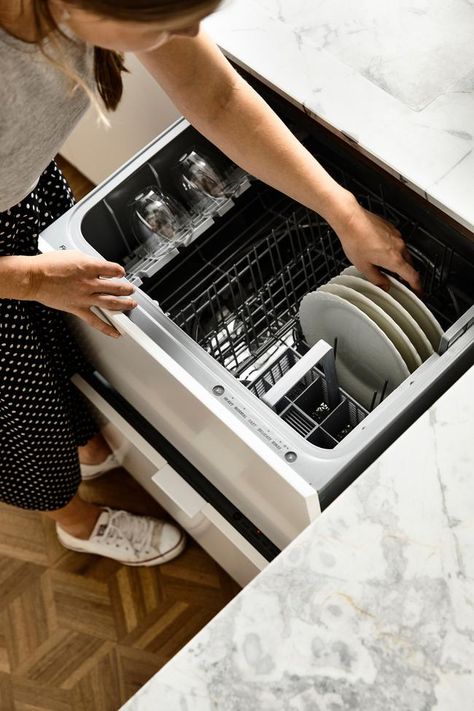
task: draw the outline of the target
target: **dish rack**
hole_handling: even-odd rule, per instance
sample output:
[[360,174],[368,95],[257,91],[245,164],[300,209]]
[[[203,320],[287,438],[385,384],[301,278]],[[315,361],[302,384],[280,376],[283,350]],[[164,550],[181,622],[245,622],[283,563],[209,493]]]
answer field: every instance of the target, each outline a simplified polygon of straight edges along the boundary
[[[128,280],[136,286],[140,286],[144,279],[152,277],[167,263],[180,253],[178,248],[173,246],[172,242],[167,250],[153,254],[148,254],[144,244],[148,236],[142,225],[133,222],[133,207],[132,203],[127,204],[130,214],[130,229],[126,230],[122,228],[113,205],[105,198],[104,203],[116,225],[127,252],[124,262]],[[213,199],[207,203],[203,200],[202,205],[192,206],[180,203],[187,215],[187,223],[183,225],[179,237],[182,246],[188,246],[209,229],[216,219],[223,216],[233,208],[236,199],[249,189],[251,184],[249,175],[237,166],[232,165],[226,172],[227,183],[230,187],[230,193],[227,197]],[[161,190],[161,180],[155,167],[150,163],[146,163],[141,170],[144,175],[149,174],[149,187]]]
[[[175,273],[172,289],[164,273],[161,280],[147,290],[172,320],[261,400],[266,401],[266,394],[310,350],[299,327],[298,310],[302,298],[341,272],[349,263],[334,232],[320,216],[257,182],[253,188],[252,200],[241,207],[237,204],[223,234],[216,230],[181,254],[179,279]],[[445,330],[473,304],[468,285],[463,285],[462,276],[473,269],[455,250],[389,204],[385,198],[382,185],[377,195],[333,165],[336,178],[354,192],[362,206],[388,220],[398,228],[406,240],[416,268],[421,274],[426,303]],[[325,449],[333,449],[376,407],[384,400],[386,383],[379,392],[374,392],[371,406],[366,410],[346,392],[339,388],[337,400],[330,402],[326,373],[315,363],[272,407],[277,414],[307,441]],[[186,262],[193,275],[176,287],[186,272]],[[337,366],[337,338],[332,347]]]

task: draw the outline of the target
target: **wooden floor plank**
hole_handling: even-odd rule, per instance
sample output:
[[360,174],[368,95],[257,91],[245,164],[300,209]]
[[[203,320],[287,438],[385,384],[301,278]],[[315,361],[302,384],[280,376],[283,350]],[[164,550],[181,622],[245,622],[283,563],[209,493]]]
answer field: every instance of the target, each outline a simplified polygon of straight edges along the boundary
[[4,622],[5,626],[3,631],[10,663],[10,667],[14,672],[23,662],[27,662],[39,647],[50,639],[50,637],[58,628],[54,605],[51,582],[46,571],[45,573],[13,600],[8,607],[5,613]]
[[[10,658],[8,653],[7,640],[5,632],[7,625],[7,612],[0,612],[0,674],[10,674],[11,672]],[[2,708],[0,705],[0,709]]]
[[[72,711],[73,707],[73,697],[71,691],[64,690],[53,686],[46,686],[34,681],[27,680],[23,678],[18,679],[15,675],[12,679],[12,688],[15,705],[15,711]],[[94,711],[93,706],[89,711]]]
[[31,512],[2,504],[0,504],[0,556],[5,556],[12,559],[21,560],[42,565],[49,565],[49,560],[47,550],[47,542],[42,522],[38,516],[31,516]]
[[112,709],[118,709],[126,699],[123,697],[120,680],[120,667],[115,647],[97,662],[88,674],[83,677],[74,687],[73,700],[73,711],[108,711]]
[[0,707],[1,711],[16,711],[11,677],[9,674],[0,673]]
[[58,624],[69,629],[92,635],[105,640],[117,640],[117,633],[115,623],[115,615],[107,584],[84,576],[79,576],[55,570],[51,572],[53,596]]
[[[140,650],[122,645],[118,645],[116,650],[119,665],[120,681],[120,691],[122,704],[137,692],[163,665],[161,661],[156,655]],[[110,709],[106,711],[116,711]]]
[[69,630],[64,630],[65,634],[46,650],[42,650],[41,658],[36,660],[34,664],[29,664],[24,668],[26,677],[31,680],[35,680],[46,685],[53,685],[65,689],[72,688],[73,682],[81,679],[93,665],[96,659],[100,659],[105,652],[110,646],[110,642],[101,640],[91,636]]
[[[30,588],[43,575],[45,568],[39,565],[20,561],[15,558],[10,558],[6,556],[0,556],[0,610],[4,610],[13,600],[25,590]],[[0,518],[2,512],[0,504]]]

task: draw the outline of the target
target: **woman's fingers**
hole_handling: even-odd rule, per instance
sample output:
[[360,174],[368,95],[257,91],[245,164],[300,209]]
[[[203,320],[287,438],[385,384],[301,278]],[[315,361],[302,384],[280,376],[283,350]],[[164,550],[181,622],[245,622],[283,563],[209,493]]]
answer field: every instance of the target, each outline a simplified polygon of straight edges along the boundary
[[137,303],[133,299],[126,297],[119,298],[110,295],[94,294],[92,297],[92,305],[113,311],[121,311],[121,312],[130,310],[136,307]]
[[117,338],[121,336],[120,332],[91,311],[89,308],[82,308],[71,312],[75,315],[80,318],[93,328],[110,337]]
[[385,219],[367,211],[359,205],[351,214],[350,220],[338,233],[347,257],[358,269],[364,273],[371,282],[385,289],[389,287],[389,281],[380,270],[385,269],[396,274],[409,284],[416,293],[422,294],[420,277],[413,265],[404,240],[398,229]]
[[405,244],[405,246],[402,253],[405,260],[413,267],[414,267],[414,261],[412,256],[408,249]]
[[367,277],[367,279],[375,285],[386,291],[390,288],[390,282],[386,275],[381,272],[379,268],[371,264],[362,264],[358,265],[354,265]]
[[[394,247],[391,251],[389,260],[381,266],[385,267],[399,276],[410,285],[413,290],[420,294],[422,290],[420,277],[413,264],[413,261],[406,245],[399,231],[391,225],[391,240]],[[390,242],[390,235],[387,241]]]
[[[422,294],[422,290],[420,277],[417,271],[407,262],[397,260],[396,264],[384,264],[384,268],[400,276],[404,281],[408,283],[417,294]],[[386,275],[376,266],[369,264],[354,265],[374,284],[387,291],[390,289],[390,282]]]
[[91,284],[93,293],[102,293],[111,294],[119,296],[128,296],[135,292],[135,287],[131,284],[125,281],[120,281],[112,279],[95,279]]
[[106,261],[98,260],[90,264],[90,267],[93,271],[95,276],[108,277],[121,277],[125,276],[125,270],[120,264]]
[[399,248],[394,251],[391,251],[389,257],[381,266],[391,271],[401,277],[406,282],[407,282],[416,293],[421,294],[422,292],[421,281],[420,276],[414,267],[412,261],[405,244],[402,243]]
[[415,293],[420,294],[422,293],[422,289],[421,280],[419,273],[415,270],[413,266],[403,259],[404,260],[399,263],[398,268],[392,270],[397,274],[406,282],[409,284]]

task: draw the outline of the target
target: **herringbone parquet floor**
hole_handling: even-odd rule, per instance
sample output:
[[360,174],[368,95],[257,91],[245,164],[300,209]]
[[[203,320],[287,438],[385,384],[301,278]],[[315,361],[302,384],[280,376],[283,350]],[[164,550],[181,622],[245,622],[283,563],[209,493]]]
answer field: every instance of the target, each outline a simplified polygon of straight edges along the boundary
[[[156,568],[128,568],[106,559],[65,551],[57,541],[53,523],[35,512],[27,512],[0,505],[0,711],[115,711],[131,696],[218,612],[240,589],[192,540],[179,559]],[[116,470],[93,482],[82,484],[81,495],[95,502],[150,515],[163,516],[158,504],[123,470]],[[64,169],[77,195],[86,192],[91,185],[63,164]]]
[[[238,586],[192,540],[183,554],[176,560],[156,568],[130,568],[106,559],[66,551],[57,541],[53,523],[36,513],[23,511],[0,505],[0,711],[115,711],[214,616],[238,591]],[[82,496],[94,501],[150,515],[164,515],[159,506],[124,470],[116,470],[93,482],[82,485]]]

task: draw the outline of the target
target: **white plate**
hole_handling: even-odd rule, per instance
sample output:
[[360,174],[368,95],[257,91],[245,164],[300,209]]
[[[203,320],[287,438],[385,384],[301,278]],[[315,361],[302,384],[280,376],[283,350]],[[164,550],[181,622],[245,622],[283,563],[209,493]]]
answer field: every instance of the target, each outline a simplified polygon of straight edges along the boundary
[[[399,303],[405,308],[418,324],[427,337],[436,353],[438,350],[440,341],[443,331],[439,323],[428,308],[424,304],[412,291],[402,284],[396,279],[386,274],[391,283],[389,294]],[[355,267],[351,266],[341,273],[360,277],[365,279],[365,276],[358,271]]]
[[380,328],[391,341],[402,357],[411,373],[421,365],[421,358],[413,345],[407,336],[392,318],[383,311],[380,307],[365,296],[352,288],[331,282],[319,288],[320,291],[332,293],[345,299],[357,307],[377,324]]
[[345,285],[357,291],[373,301],[377,305],[394,320],[407,336],[416,349],[420,357],[422,362],[431,356],[434,352],[432,345],[418,324],[403,306],[394,299],[390,294],[363,278],[350,275],[346,269],[340,275],[331,280],[330,283]]
[[374,392],[378,392],[377,405],[386,379],[388,382],[386,395],[392,391],[409,376],[409,370],[400,354],[391,341],[377,325],[356,306],[336,295],[319,290],[305,295],[301,302],[299,312],[301,325],[305,339],[311,347],[321,338],[333,346],[337,337],[336,367],[340,385],[344,389],[367,410],[371,406]]

